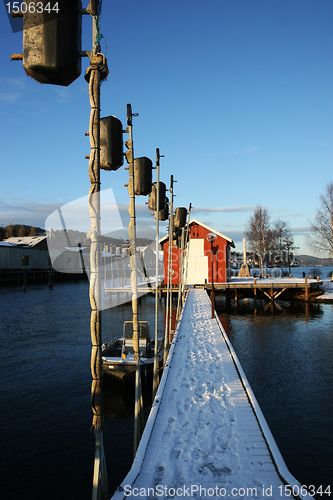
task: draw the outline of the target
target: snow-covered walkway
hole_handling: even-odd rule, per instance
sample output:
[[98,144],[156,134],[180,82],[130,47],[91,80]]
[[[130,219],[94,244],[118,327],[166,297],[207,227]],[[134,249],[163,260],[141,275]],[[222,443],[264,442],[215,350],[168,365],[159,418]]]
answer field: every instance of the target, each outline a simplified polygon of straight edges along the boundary
[[218,319],[211,319],[211,304],[205,290],[189,290],[184,310],[170,351],[166,368],[132,467],[113,499],[134,498],[158,499],[175,498],[197,498],[206,499],[226,497],[241,498],[290,498],[290,493],[286,489],[285,483],[294,485],[294,493],[301,492],[301,487],[288,471],[232,348]]

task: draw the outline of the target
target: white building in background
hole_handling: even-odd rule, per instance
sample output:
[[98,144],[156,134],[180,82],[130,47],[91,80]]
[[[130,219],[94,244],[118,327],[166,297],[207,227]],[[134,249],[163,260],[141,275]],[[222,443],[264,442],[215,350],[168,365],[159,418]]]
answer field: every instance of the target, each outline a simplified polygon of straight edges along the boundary
[[0,271],[13,271],[48,270],[52,267],[47,246],[47,235],[38,235],[40,236],[16,237],[12,237],[0,242]]

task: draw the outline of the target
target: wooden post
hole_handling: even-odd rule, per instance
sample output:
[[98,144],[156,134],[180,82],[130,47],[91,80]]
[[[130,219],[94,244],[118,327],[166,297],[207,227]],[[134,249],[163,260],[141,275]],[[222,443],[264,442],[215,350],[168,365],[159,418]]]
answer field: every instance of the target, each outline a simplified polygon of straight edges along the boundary
[[168,349],[170,342],[171,324],[172,302],[172,284],[173,280],[172,271],[172,249],[173,241],[172,237],[173,229],[173,175],[171,175],[170,182],[170,199],[169,206],[170,210],[169,227],[169,245],[168,249],[167,272],[167,282],[166,305],[165,335],[164,348],[164,352],[163,363],[165,364],[167,357]]
[[102,358],[101,354],[102,348],[101,310],[102,292],[100,276],[101,265],[100,220],[100,85],[102,80],[106,78],[108,74],[106,58],[98,52],[98,25],[97,20],[100,16],[100,2],[97,0],[91,12],[93,27],[93,44],[89,67],[86,72],[85,79],[89,85],[89,92],[90,108],[89,135],[91,148],[89,166],[89,174],[90,186],[88,198],[88,205],[91,222],[89,236],[91,244],[90,249],[90,260],[91,272],[89,284],[89,296],[91,307],[91,317],[90,324],[92,348],[91,353],[91,372],[92,376],[91,397],[93,416],[93,425],[95,436],[95,459],[94,464],[92,500],[100,500],[109,498],[107,475],[104,451],[103,438],[103,385]]
[[127,105],[127,125],[126,132],[129,133],[129,139],[126,143],[128,150],[127,159],[129,166],[129,182],[127,186],[130,199],[128,211],[130,216],[130,221],[128,227],[128,234],[130,242],[130,257],[131,279],[132,301],[133,329],[132,339],[133,343],[134,357],[136,366],[135,375],[135,394],[134,417],[134,457],[135,455],[141,438],[142,430],[141,420],[143,415],[142,412],[143,406],[142,402],[141,383],[140,368],[139,337],[140,333],[139,329],[138,310],[137,270],[136,249],[136,217],[135,194],[134,167],[134,157],[132,116],[137,116],[132,113],[132,108],[130,104]]
[[156,245],[155,268],[155,333],[154,356],[153,386],[152,399],[154,399],[157,389],[159,382],[159,375],[158,370],[159,366],[158,355],[158,293],[158,283],[159,261],[158,255],[159,249],[159,216],[160,204],[159,195],[160,197],[159,188],[160,162],[160,158],[159,147],[156,150],[156,163],[155,168],[157,172],[157,178],[156,187],[157,187],[155,212],[156,224]]
[[211,240],[211,280],[212,284],[211,297],[211,307],[212,313],[211,318],[214,318],[215,310],[215,301],[214,288],[213,269],[213,240]]

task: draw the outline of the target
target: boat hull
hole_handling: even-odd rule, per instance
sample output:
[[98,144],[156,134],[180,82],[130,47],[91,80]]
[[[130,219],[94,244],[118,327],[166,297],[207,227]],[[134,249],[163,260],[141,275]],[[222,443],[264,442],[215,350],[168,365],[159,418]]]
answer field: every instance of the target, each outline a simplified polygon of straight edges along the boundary
[[[119,358],[112,358],[102,357],[102,361],[103,373],[111,376],[121,380],[134,376],[136,368],[136,364],[134,359],[128,360],[123,360]],[[140,358],[140,369],[141,375],[150,375],[153,373],[154,361],[154,357],[149,358]],[[163,359],[163,351],[160,351],[158,355],[159,361],[159,367],[163,366],[162,365]]]

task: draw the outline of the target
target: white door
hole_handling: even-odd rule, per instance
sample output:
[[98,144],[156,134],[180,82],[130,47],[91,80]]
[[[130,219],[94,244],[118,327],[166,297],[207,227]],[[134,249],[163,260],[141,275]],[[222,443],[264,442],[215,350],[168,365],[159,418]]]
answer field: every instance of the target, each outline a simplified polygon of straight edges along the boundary
[[206,279],[208,282],[208,256],[204,256],[204,239],[190,239],[189,244],[189,249],[187,281],[187,285],[204,284]]

